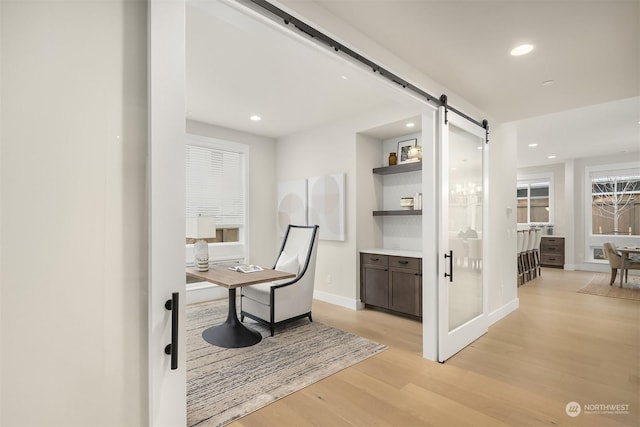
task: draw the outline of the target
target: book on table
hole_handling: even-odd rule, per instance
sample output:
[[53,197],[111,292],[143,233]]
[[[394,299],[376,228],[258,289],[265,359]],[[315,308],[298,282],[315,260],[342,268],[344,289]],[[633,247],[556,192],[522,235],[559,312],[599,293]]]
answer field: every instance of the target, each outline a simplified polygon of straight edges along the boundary
[[237,272],[248,273],[263,271],[263,268],[257,265],[251,265],[245,264],[243,265],[229,267],[229,269]]

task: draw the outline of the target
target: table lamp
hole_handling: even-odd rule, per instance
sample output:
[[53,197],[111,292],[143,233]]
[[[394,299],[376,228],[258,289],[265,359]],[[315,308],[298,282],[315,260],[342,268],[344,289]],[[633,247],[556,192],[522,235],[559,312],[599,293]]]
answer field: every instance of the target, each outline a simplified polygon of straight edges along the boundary
[[187,218],[186,225],[186,237],[192,239],[196,239],[194,246],[194,263],[198,271],[208,271],[209,265],[209,258],[208,245],[207,241],[202,239],[215,238],[216,236],[216,224],[214,216],[210,216],[198,215],[200,216]]

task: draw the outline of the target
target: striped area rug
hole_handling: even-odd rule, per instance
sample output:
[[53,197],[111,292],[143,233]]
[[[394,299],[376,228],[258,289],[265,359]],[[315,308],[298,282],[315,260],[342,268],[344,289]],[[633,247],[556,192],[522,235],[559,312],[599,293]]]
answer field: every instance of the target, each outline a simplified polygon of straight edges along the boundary
[[275,336],[270,338],[268,329],[245,318],[246,325],[262,333],[263,340],[255,346],[236,349],[225,349],[208,344],[201,337],[202,331],[210,326],[223,322],[226,317],[228,303],[226,299],[187,305],[187,426],[219,426],[224,425],[341,370],[385,350],[386,346],[368,340],[350,333],[303,319],[276,330]]

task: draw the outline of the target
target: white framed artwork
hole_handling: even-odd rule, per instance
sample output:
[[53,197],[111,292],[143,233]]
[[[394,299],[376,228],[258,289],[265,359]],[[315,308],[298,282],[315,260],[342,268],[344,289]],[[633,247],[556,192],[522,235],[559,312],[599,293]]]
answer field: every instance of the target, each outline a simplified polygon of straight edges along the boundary
[[307,181],[304,179],[300,180],[282,182],[278,184],[278,201],[277,220],[280,233],[283,236],[289,224],[302,225],[307,225]]
[[345,241],[345,173],[334,174],[308,178],[308,223],[312,225],[319,225],[319,238],[322,240],[328,240]]

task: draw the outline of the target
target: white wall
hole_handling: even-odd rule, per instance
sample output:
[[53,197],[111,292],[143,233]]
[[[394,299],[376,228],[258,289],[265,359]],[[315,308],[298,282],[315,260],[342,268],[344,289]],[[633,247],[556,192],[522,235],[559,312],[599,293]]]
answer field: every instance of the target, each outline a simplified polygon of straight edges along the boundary
[[274,139],[195,121],[187,120],[186,125],[188,133],[215,138],[248,145],[250,149],[249,160],[249,218],[250,240],[249,244],[250,262],[257,264],[271,267],[275,260],[280,245],[272,231],[276,222],[277,207],[276,172],[275,168],[276,160],[276,143]]
[[489,180],[488,233],[489,253],[485,255],[485,261],[488,269],[489,289],[489,310],[491,324],[518,307],[517,290],[517,268],[516,249],[517,241],[516,224],[517,220],[516,211],[516,165],[512,159],[516,159],[517,135],[514,124],[504,124],[495,128],[489,135]]
[[[358,249],[356,237],[357,197],[367,197],[356,193],[356,177],[366,172],[357,168],[356,155],[357,132],[415,115],[417,110],[404,107],[389,107],[356,117],[350,117],[312,130],[281,138],[277,143],[277,181],[282,182],[335,173],[346,173],[346,238],[344,242],[320,240],[317,258],[315,291],[329,295],[332,302],[355,308],[357,304],[358,284]],[[365,228],[376,227],[369,221],[365,221]]]
[[147,102],[147,12],[145,2],[116,0],[105,2],[2,2],[1,41],[2,66],[1,85],[1,177],[0,182],[2,243],[0,280],[2,285],[1,319],[1,424],[5,426],[137,426],[147,425],[147,235],[146,198]]
[[[0,183],[0,402],[3,402],[3,389],[2,385],[3,371],[3,354],[2,345],[3,313],[2,309],[3,303],[3,284],[2,263],[3,236],[2,231],[3,220],[2,197],[2,191],[1,180]],[[2,101],[4,98],[2,88],[4,82],[2,78],[3,72],[3,67],[2,54],[3,48],[1,42],[3,39],[3,8],[0,2],[0,177],[3,177],[2,160],[2,153],[3,129],[1,112],[3,111],[3,105]],[[3,405],[0,403],[0,425],[2,424],[3,414]]]
[[[355,230],[357,238],[357,250],[383,247],[382,240],[382,221],[373,217],[372,212],[381,206],[383,194],[382,183],[382,177],[378,175],[372,176],[372,165],[379,166],[383,151],[382,141],[367,135],[359,134],[356,137],[356,150],[357,154],[356,169],[355,199],[356,219]],[[360,283],[360,268],[357,268],[356,283]],[[356,285],[356,298],[360,299],[360,287]]]

